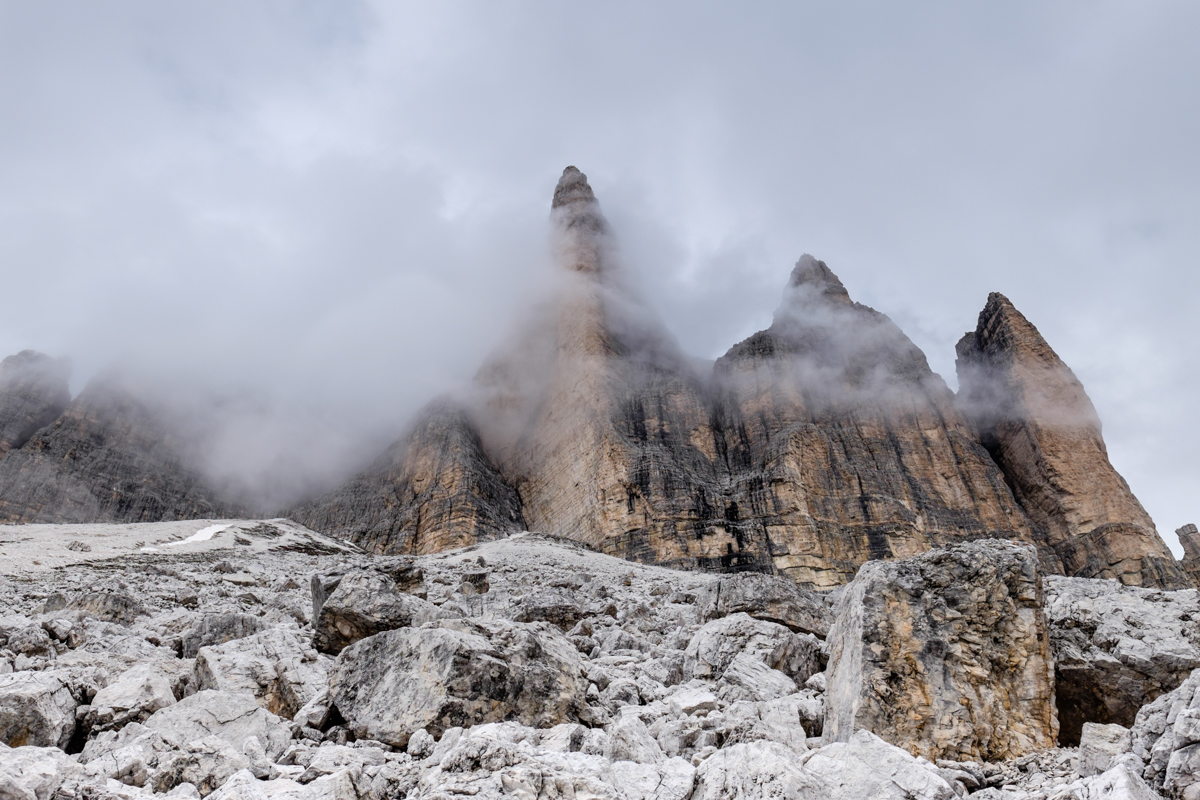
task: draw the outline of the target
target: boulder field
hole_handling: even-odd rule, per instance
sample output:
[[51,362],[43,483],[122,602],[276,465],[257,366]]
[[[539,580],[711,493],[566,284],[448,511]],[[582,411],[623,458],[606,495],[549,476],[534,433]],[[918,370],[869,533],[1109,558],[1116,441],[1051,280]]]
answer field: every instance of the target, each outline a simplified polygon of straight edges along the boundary
[[824,593],[758,573],[709,574],[627,562],[563,539],[528,533],[421,557],[377,556],[278,518],[111,526],[0,526],[0,798],[421,798],[712,798],[1064,800],[1200,797],[1200,663],[1192,621],[1199,593],[1126,587],[1118,581],[1044,576],[1033,545],[983,539],[931,550],[906,560],[868,562],[847,587]]

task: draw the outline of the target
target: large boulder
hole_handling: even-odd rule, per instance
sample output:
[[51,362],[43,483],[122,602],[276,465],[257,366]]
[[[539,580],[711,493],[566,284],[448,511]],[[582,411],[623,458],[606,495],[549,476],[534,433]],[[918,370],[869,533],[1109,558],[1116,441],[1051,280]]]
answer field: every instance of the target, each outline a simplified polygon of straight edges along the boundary
[[188,742],[214,735],[224,740],[240,753],[247,739],[253,736],[261,743],[268,755],[274,758],[283,752],[292,737],[288,727],[280,718],[260,707],[252,694],[204,690],[156,712],[145,721],[145,727],[182,742]]
[[195,658],[202,647],[218,645],[255,634],[267,628],[267,624],[262,618],[249,614],[237,612],[215,614],[206,614],[182,636],[182,654],[184,658]]
[[[361,570],[344,574],[323,602],[317,604],[318,580],[314,577],[314,646],[322,652],[335,655],[354,642],[381,632],[406,627],[446,615],[437,607],[413,595],[399,591],[394,577],[372,570]],[[329,584],[321,582],[321,592]]]
[[52,800],[61,785],[66,781],[80,776],[83,772],[82,768],[61,750],[56,747],[21,746],[13,748],[0,744],[0,797],[4,800]]
[[794,751],[778,743],[767,741],[758,741],[733,745],[720,750],[702,762],[697,770],[691,800],[741,800],[745,798],[755,798],[787,800],[824,800],[829,797],[830,788],[824,780],[801,767]]
[[96,693],[91,703],[89,727],[93,730],[102,730],[108,728],[120,728],[130,722],[141,722],[160,709],[176,703],[171,678],[158,663],[146,663],[131,668]]
[[1046,576],[1043,583],[1046,597],[1045,609],[1056,672],[1056,693],[1061,730],[1060,741],[1065,745],[1077,745],[1084,722],[1131,726],[1140,708],[1164,693],[1177,688],[1200,663],[1200,592],[1194,589],[1166,591],[1124,586],[1119,581]]
[[0,742],[12,747],[29,746],[66,748],[75,730],[75,714],[77,705],[69,688],[54,675],[46,672],[21,671],[0,676]]
[[546,623],[523,624],[504,621],[474,622],[463,620],[444,620],[418,628],[403,628],[376,634],[353,644],[340,654],[330,679],[330,694],[334,705],[357,737],[378,740],[397,747],[405,747],[411,734],[422,727],[439,738],[446,729],[511,719],[542,728],[579,719],[586,711],[584,698],[587,686],[578,652],[558,630]]
[[867,731],[858,731],[846,742],[833,743],[814,752],[802,760],[804,769],[818,777],[828,786],[827,794],[821,795],[822,800],[859,800],[864,797],[873,800],[954,800],[957,796],[954,790],[929,762],[918,760],[908,753],[883,741]]
[[796,632],[814,634],[822,638],[827,635],[833,620],[832,612],[819,595],[798,585],[790,579],[757,573],[736,573],[722,576],[696,592],[696,605],[703,621],[709,621],[743,611],[754,618],[784,625]]
[[273,713],[289,719],[327,686],[330,659],[320,655],[303,641],[297,629],[291,626],[277,626],[260,633],[234,640],[218,646],[201,648],[195,660],[195,682],[198,689],[214,689],[232,693],[249,692],[257,698],[260,705]]
[[865,729],[910,752],[934,760],[1003,760],[1055,745],[1058,726],[1055,714],[1053,665],[1042,607],[1042,589],[1034,548],[1005,541],[984,540],[929,552],[905,561],[866,563],[838,601],[836,621],[831,631],[824,735],[827,741],[848,742],[856,730]]
[[821,649],[819,641],[810,634],[797,634],[782,625],[753,618],[741,612],[705,624],[693,636],[685,652],[685,674],[696,678],[740,686],[746,694],[746,699],[770,699],[791,694],[803,686],[808,678],[821,670]]
[[1149,784],[1172,797],[1200,797],[1200,669],[1197,669],[1176,689],[1159,697],[1139,710],[1131,732],[1132,752],[1145,764],[1142,775]]

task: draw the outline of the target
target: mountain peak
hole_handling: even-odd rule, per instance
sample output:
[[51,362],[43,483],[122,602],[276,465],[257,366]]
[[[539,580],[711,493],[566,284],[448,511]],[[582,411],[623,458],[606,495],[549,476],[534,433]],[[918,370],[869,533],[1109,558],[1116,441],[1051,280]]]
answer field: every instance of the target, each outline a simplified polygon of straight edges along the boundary
[[825,263],[806,253],[801,256],[791,274],[788,287],[794,289],[807,288],[831,302],[848,305],[852,302],[848,293],[841,281]]
[[552,203],[552,210],[574,203],[594,203],[596,199],[593,191],[587,181],[587,176],[574,166],[568,166],[564,170],[555,188]]

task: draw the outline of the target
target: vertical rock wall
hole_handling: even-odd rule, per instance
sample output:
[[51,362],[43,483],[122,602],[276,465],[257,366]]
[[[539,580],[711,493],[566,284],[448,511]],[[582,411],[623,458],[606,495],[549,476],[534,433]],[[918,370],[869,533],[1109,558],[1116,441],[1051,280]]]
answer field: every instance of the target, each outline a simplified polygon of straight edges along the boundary
[[1012,491],[1061,562],[1065,574],[1080,577],[1116,578],[1129,585],[1176,588],[1190,584],[1156,531],[1154,523],[1109,461],[1097,412],[1077,378],[1034,327],[1002,294],[992,293],[980,315],[975,332],[966,334],[957,345],[961,406],[976,425],[981,439],[1005,474]]
[[10,450],[22,447],[39,429],[54,421],[67,406],[71,399],[68,386],[69,366],[66,362],[31,350],[26,350],[0,361],[0,459]]

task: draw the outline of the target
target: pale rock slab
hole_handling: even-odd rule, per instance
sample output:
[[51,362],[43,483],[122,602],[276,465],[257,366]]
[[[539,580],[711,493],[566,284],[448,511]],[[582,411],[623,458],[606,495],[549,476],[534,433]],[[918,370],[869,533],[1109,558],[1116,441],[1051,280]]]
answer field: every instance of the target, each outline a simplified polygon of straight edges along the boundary
[[203,690],[152,714],[144,724],[148,728],[184,742],[200,739],[210,735],[218,736],[239,752],[249,737],[256,736],[269,756],[276,757],[284,751],[291,739],[290,731],[280,718],[260,707],[255,697],[248,693],[235,694],[213,690]]
[[417,628],[404,628],[381,633],[356,642],[340,654],[329,681],[333,703],[358,738],[374,739],[402,749],[413,732],[423,728],[438,738],[449,728],[512,719],[541,728],[577,720],[586,712],[586,684],[578,652],[557,629],[546,623],[524,624],[498,620],[487,621],[443,620]]
[[[1084,778],[1069,785],[1052,791],[1047,795],[1047,800],[1162,800],[1161,796],[1156,792],[1133,770],[1125,764],[1119,764],[1099,775]],[[1193,799],[1187,795],[1181,795],[1188,800]]]
[[1055,714],[1053,665],[1042,607],[1042,590],[1034,548],[998,540],[983,540],[929,552],[904,561],[866,563],[837,603],[837,619],[830,634],[830,664],[827,673],[825,740],[848,742],[856,730],[867,730],[900,747],[929,759],[1000,760],[1054,746],[1058,728]]
[[696,605],[702,620],[706,622],[740,612],[744,612],[755,618],[781,624],[798,633],[810,633],[825,639],[833,620],[832,612],[819,595],[786,578],[758,573],[745,572],[722,576],[696,592]]
[[68,687],[51,673],[22,671],[0,676],[0,742],[12,747],[30,746],[65,748],[74,733],[76,703]]
[[[413,595],[399,591],[392,577],[373,570],[359,570],[343,575],[334,590],[320,605],[314,620],[314,646],[322,652],[335,655],[354,642],[383,631],[401,628],[450,615],[432,604]],[[314,578],[314,606],[316,606],[316,582]]]
[[157,662],[136,666],[122,673],[112,682],[97,692],[91,702],[90,729],[96,731],[111,728],[119,729],[130,722],[142,722],[155,712],[176,702],[171,679]]
[[328,670],[333,662],[307,645],[295,628],[276,626],[263,632],[216,646],[201,648],[195,660],[195,683],[198,689],[214,689],[231,693],[248,692],[254,695],[262,706],[272,713],[290,719],[328,685]]
[[1120,725],[1110,724],[1084,723],[1079,749],[1078,771],[1081,777],[1088,777],[1106,772],[1111,766],[1115,758],[1132,750],[1131,730]]
[[1200,592],[1194,589],[1170,591],[1124,586],[1119,581],[1045,576],[1043,583],[1046,599],[1045,610],[1056,667],[1056,694],[1061,729],[1060,741],[1068,745],[1078,742],[1083,722],[1108,723],[1131,726],[1140,707],[1180,685],[1193,669],[1200,667]]
[[953,788],[938,773],[934,765],[923,759],[919,759],[866,731],[858,731],[846,742],[836,742],[821,748],[802,760],[803,768],[823,780],[829,788],[824,798],[831,800],[859,800],[866,797],[875,800],[953,800],[957,796]]
[[801,767],[794,751],[774,742],[761,741],[734,745],[719,750],[701,763],[696,771],[692,800],[823,800],[830,797],[831,786],[821,777]]
[[80,778],[84,769],[57,747],[20,746],[11,748],[0,743],[0,798],[15,800],[52,800],[60,786],[67,780]]
[[[821,650],[819,641],[811,635],[796,634],[782,625],[753,618],[741,611],[704,624],[692,638],[685,652],[685,674],[695,678],[714,681],[721,680],[733,666],[731,682],[752,684],[757,680],[766,680],[773,676],[755,670],[747,660],[761,664],[769,670],[776,671],[785,682],[778,685],[786,690],[782,694],[789,694],[820,669]],[[771,694],[778,697],[774,689]]]

